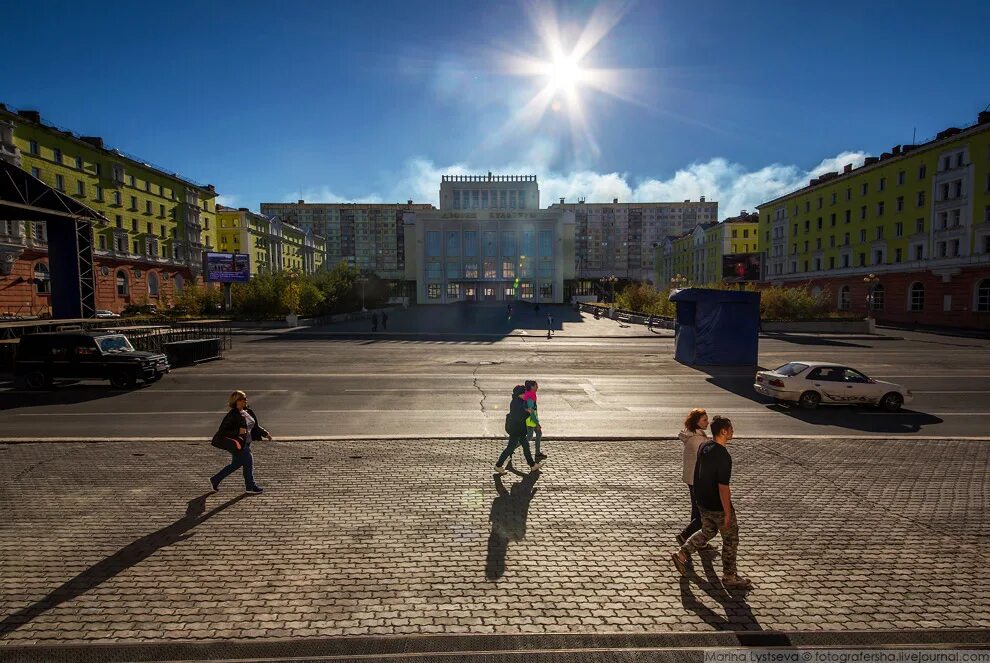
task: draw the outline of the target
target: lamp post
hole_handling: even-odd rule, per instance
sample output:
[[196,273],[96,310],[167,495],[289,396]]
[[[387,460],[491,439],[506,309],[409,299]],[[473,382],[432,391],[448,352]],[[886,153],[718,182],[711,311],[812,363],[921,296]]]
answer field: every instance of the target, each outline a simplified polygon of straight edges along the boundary
[[871,273],[862,279],[867,288],[867,295],[866,299],[867,305],[867,319],[870,330],[872,332],[874,322],[873,319],[874,285],[880,279],[873,273]]
[[363,276],[359,276],[357,280],[361,287],[362,312],[366,312],[367,310],[365,304],[365,285],[369,279]]
[[601,278],[600,281],[603,285],[607,285],[609,287],[610,297],[610,303],[614,305],[614,288],[619,278],[613,274],[609,275]]
[[670,288],[673,290],[678,290],[683,288],[687,285],[688,281],[687,277],[684,276],[679,273],[670,278]]

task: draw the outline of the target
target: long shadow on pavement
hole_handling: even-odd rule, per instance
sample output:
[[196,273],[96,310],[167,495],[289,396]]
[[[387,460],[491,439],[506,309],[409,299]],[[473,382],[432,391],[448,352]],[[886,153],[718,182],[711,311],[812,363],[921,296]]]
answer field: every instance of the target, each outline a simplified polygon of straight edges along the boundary
[[[730,592],[723,586],[713,564],[713,554],[701,553],[701,560],[705,577],[702,578],[692,571],[692,577],[680,577],[679,585],[682,604],[684,608],[693,612],[702,620],[717,630],[728,631],[745,631],[754,632],[751,637],[744,633],[739,634],[740,643],[747,646],[788,646],[792,644],[785,634],[766,633],[746,600],[745,591]],[[696,580],[699,587],[719,604],[724,612],[724,616],[719,614],[700,601],[694,594],[692,588],[692,580]]]
[[[31,391],[17,390],[3,392],[0,402],[0,411],[13,409],[42,406],[57,405],[71,405],[120,396],[127,394],[129,390],[117,389],[101,385],[66,383],[57,384],[54,388],[44,391]],[[137,390],[148,387],[144,384],[136,386]]]
[[207,493],[189,501],[184,516],[176,522],[134,541],[110,556],[88,568],[50,592],[46,596],[8,616],[0,624],[0,638],[28,623],[42,614],[99,586],[123,571],[140,563],[156,552],[193,535],[190,530],[244,499],[249,494],[243,493],[206,512],[206,499],[211,493]]
[[502,482],[502,475],[494,475],[495,484],[498,495],[493,501],[490,512],[491,532],[489,538],[485,572],[488,580],[496,580],[504,576],[507,550],[510,542],[522,541],[525,537],[527,519],[531,500],[535,495],[537,488],[535,484],[541,473],[537,470],[524,475],[509,465],[507,469],[518,476],[523,476],[523,480],[514,484],[507,491]]

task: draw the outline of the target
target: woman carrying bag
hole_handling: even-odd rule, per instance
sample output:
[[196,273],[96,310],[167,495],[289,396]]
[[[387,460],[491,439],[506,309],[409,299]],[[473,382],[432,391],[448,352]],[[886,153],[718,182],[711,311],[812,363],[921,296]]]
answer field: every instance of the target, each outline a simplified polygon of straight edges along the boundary
[[248,407],[246,393],[238,390],[231,393],[228,401],[229,411],[223,419],[217,432],[213,437],[211,444],[216,447],[231,452],[232,462],[210,479],[212,489],[216,493],[222,480],[239,468],[242,468],[245,482],[245,490],[250,493],[262,493],[263,489],[255,483],[253,472],[253,458],[249,447],[253,440],[264,438],[270,441],[273,439],[267,430],[261,427],[253,410]]

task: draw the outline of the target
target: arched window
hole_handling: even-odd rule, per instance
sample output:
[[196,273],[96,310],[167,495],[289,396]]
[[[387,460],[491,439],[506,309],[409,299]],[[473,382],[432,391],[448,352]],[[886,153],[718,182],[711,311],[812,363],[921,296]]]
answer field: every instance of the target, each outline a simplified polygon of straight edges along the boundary
[[873,287],[872,294],[872,311],[883,311],[885,302],[885,290],[883,284],[877,284]]
[[838,310],[842,311],[846,311],[850,309],[851,298],[850,295],[850,287],[846,285],[839,288],[838,299]]
[[158,274],[152,271],[148,273],[148,287],[149,295],[153,297],[159,296],[160,287]]
[[36,292],[39,294],[51,294],[51,282],[49,269],[46,263],[40,262],[34,266],[34,280]]
[[179,295],[182,291],[184,286],[184,279],[181,274],[175,274],[173,280],[175,293]]
[[919,282],[914,282],[909,289],[909,311],[921,311],[924,309],[925,293],[923,284]]
[[990,279],[984,279],[978,282],[976,292],[976,312],[990,312]]
[[116,273],[116,292],[118,296],[125,297],[128,295],[128,279],[125,270],[118,270]]

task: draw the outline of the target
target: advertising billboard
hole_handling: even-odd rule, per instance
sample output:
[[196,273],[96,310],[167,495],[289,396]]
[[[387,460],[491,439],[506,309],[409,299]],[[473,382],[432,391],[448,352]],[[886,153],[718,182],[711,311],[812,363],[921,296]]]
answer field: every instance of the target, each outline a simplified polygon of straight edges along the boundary
[[727,254],[723,256],[722,273],[722,280],[729,282],[738,283],[762,280],[763,252],[747,253]]
[[205,257],[205,272],[207,281],[222,283],[245,282],[250,280],[249,256],[245,254],[206,252]]

